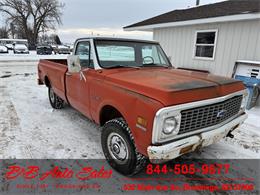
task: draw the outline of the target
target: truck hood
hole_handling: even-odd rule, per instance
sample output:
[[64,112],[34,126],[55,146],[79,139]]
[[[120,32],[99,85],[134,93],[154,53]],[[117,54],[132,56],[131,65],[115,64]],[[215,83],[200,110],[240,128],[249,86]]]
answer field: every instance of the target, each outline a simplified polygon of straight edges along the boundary
[[156,68],[152,68],[130,69],[126,69],[114,70],[106,75],[106,80],[119,87],[142,95],[151,98],[160,102],[166,106],[192,102],[197,101],[214,98],[226,95],[244,89],[244,86],[242,82],[232,79],[224,77],[216,76],[211,74],[203,73],[195,71],[189,71],[176,69]]

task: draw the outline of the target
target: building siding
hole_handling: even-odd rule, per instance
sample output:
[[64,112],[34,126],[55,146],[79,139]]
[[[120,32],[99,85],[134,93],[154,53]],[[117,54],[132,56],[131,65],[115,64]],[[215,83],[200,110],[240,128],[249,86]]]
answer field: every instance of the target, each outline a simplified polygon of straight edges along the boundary
[[[168,56],[171,56],[171,60],[174,66],[177,67],[193,68],[197,69],[208,70],[212,73],[224,76],[231,76],[232,74],[234,65],[237,60],[249,60],[260,61],[260,20],[253,20],[249,21],[243,21],[219,23],[197,25],[177,27],[154,29],[153,34],[155,40],[159,41]],[[193,58],[195,41],[195,34],[197,30],[206,30],[209,29],[218,29],[218,34],[216,46],[215,56],[214,60],[202,60]]]

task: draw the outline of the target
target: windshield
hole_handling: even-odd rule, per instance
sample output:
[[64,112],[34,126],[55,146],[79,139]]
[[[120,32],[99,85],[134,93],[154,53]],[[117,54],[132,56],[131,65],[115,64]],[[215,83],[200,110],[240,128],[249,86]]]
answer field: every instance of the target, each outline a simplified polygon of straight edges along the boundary
[[168,60],[166,56],[161,48],[159,44],[154,43],[123,41],[98,40],[96,39],[95,44],[100,65],[102,68],[125,67],[146,67],[150,66],[151,67],[158,66],[158,67],[162,66],[169,67],[170,65]]

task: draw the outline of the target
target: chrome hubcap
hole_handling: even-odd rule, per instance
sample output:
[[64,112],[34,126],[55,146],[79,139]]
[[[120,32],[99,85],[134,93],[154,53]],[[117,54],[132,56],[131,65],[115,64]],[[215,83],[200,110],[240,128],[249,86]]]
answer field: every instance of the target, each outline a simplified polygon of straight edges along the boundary
[[123,164],[128,158],[128,150],[127,145],[125,141],[119,134],[115,133],[110,133],[107,139],[107,142],[108,150],[110,154],[119,164]]

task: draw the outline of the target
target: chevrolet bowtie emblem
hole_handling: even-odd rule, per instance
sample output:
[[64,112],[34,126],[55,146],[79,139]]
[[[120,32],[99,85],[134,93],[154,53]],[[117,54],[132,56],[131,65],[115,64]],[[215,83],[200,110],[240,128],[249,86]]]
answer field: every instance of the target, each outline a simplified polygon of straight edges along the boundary
[[217,113],[217,118],[221,118],[224,117],[227,111],[228,110],[222,110]]

